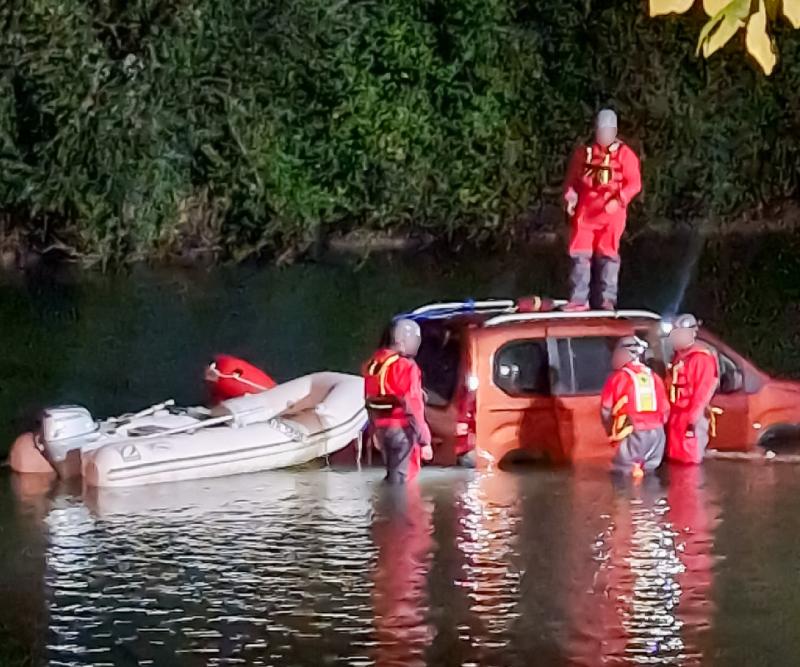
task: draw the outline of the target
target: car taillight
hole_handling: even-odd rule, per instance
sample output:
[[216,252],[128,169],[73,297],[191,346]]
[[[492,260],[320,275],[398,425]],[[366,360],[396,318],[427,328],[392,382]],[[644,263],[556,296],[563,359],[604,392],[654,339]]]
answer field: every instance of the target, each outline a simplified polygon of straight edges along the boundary
[[457,414],[455,428],[455,455],[459,456],[475,448],[476,438],[476,383],[470,375],[465,386],[461,389],[457,403]]

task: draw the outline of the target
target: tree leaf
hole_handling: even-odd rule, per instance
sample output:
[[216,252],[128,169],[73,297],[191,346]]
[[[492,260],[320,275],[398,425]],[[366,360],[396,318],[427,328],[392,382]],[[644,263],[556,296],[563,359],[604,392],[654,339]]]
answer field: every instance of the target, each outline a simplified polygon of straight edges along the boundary
[[673,13],[682,14],[686,12],[692,7],[694,0],[649,0],[649,11],[651,17]]
[[703,0],[703,8],[706,14],[710,17],[714,17],[729,5],[732,4],[731,0]]
[[725,45],[736,33],[741,28],[745,25],[740,19],[726,16],[721,22],[718,27],[708,38],[703,44],[703,55],[707,58]]
[[782,7],[783,14],[790,22],[795,29],[800,29],[800,0],[783,0]]
[[748,51],[755,59],[767,75],[773,71],[777,58],[773,42],[768,33],[766,28],[767,16],[763,0],[759,1],[759,10],[751,16],[747,26],[746,37],[746,46]]
[[724,15],[720,12],[706,22],[698,38],[696,53],[699,54],[704,48],[705,44],[713,30],[715,30],[723,19]]

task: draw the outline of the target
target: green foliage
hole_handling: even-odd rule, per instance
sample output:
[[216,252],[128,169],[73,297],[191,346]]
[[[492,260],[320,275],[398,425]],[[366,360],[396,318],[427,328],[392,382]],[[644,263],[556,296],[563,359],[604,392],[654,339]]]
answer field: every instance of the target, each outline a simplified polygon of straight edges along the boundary
[[276,253],[332,231],[356,228],[426,228],[435,233],[483,238],[503,235],[524,212],[556,199],[567,156],[577,140],[588,136],[592,115],[600,104],[613,104],[620,111],[623,133],[644,156],[645,196],[636,210],[640,220],[725,215],[796,191],[799,141],[797,45],[787,39],[779,69],[765,82],[731,54],[705,63],[694,59],[690,26],[647,19],[637,2],[464,0],[28,0],[0,6],[0,167],[0,210],[42,237],[68,239],[80,252],[111,261],[150,255],[199,238],[236,256],[255,250]]

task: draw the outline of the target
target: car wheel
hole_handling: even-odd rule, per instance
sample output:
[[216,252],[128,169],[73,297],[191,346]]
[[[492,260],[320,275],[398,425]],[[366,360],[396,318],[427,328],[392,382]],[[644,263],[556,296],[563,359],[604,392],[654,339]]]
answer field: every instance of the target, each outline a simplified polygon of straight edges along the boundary
[[768,428],[759,439],[758,444],[762,448],[779,453],[800,453],[800,426],[787,424],[778,424]]
[[457,457],[457,465],[461,467],[472,469],[476,468],[476,459],[475,450],[472,450],[463,454],[462,454]]

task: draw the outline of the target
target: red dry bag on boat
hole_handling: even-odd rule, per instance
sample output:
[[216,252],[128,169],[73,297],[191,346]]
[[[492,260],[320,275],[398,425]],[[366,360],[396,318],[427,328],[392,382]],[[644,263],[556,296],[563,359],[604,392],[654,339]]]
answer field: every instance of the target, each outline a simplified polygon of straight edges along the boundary
[[224,400],[258,392],[273,388],[277,385],[274,380],[262,370],[243,360],[229,355],[216,355],[213,362],[206,368],[205,379],[210,391],[213,404]]

